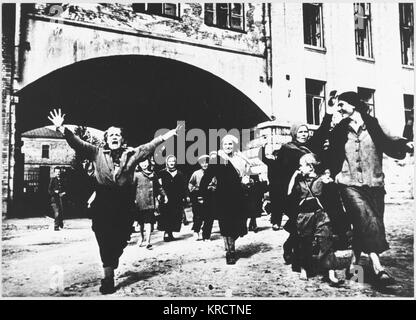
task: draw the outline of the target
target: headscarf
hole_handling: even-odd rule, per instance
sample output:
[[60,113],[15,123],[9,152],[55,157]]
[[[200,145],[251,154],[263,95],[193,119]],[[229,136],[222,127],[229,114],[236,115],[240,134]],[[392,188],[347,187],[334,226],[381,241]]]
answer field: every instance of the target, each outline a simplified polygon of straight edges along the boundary
[[225,135],[221,140],[221,146],[224,142],[225,141],[229,141],[233,142],[234,145],[237,145],[239,141],[238,142],[238,138],[233,135],[229,134]]
[[301,127],[306,127],[309,133],[309,128],[307,124],[303,123],[295,123],[291,125],[290,132],[292,139],[292,141],[288,143],[286,143],[286,146],[292,149],[301,149],[308,153],[312,152],[305,146],[305,143],[301,143],[296,139],[297,135],[298,132]]
[[294,142],[298,144],[301,144],[296,140],[297,134],[298,132],[301,127],[306,127],[309,133],[309,128],[307,124],[298,122],[300,123],[296,123],[292,124],[292,125],[290,129],[290,133],[292,138],[292,142]]
[[171,172],[178,170],[176,169],[176,165],[174,169],[169,169],[167,164],[169,159],[172,158],[174,158],[176,162],[177,157],[176,159],[176,156],[172,155],[168,155],[166,158],[165,162],[166,166],[166,169]]
[[344,101],[354,106],[358,113],[367,113],[369,109],[369,106],[363,101],[362,101],[357,93],[352,91],[348,91],[343,93],[338,96],[338,101]]

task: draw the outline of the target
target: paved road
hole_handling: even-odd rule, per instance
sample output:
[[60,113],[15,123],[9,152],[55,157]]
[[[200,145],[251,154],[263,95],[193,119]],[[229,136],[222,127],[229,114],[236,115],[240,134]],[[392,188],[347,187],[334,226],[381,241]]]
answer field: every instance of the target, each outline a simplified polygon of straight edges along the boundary
[[[282,245],[287,236],[285,231],[272,231],[267,216],[260,217],[258,224],[261,230],[257,233],[251,232],[243,238],[238,240],[236,246],[239,258],[236,265],[226,265],[223,250],[223,242],[219,234],[217,225],[214,226],[213,240],[208,242],[196,241],[192,238],[191,226],[183,226],[177,241],[164,243],[161,231],[154,234],[154,250],[148,250],[137,245],[138,235],[133,233],[132,240],[121,259],[120,267],[116,273],[117,292],[112,297],[148,298],[155,297],[260,297],[277,298],[300,297],[407,297],[414,296],[413,255],[413,202],[399,204],[388,204],[386,208],[386,223],[387,235],[391,249],[382,255],[382,261],[397,278],[397,283],[393,286],[381,289],[372,285],[368,270],[368,260],[364,255],[361,262],[366,272],[363,284],[348,281],[340,288],[334,288],[323,282],[320,276],[304,281],[300,280],[297,273],[292,272],[290,266],[285,265],[282,258]],[[67,220],[64,231],[56,232],[52,229],[53,221],[48,218],[33,218],[27,219],[3,221],[2,270],[3,286],[2,295],[9,297],[94,297],[99,296],[98,290],[101,271],[98,249],[90,225],[90,221],[86,219]],[[340,277],[344,276],[343,271],[337,271]]]

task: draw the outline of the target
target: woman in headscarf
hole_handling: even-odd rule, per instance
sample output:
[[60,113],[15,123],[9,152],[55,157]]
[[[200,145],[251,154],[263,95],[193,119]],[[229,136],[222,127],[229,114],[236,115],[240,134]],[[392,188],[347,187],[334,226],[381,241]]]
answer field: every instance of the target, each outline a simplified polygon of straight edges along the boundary
[[[291,142],[282,145],[276,154],[274,161],[274,171],[273,192],[274,196],[272,200],[276,203],[272,206],[276,213],[282,214],[284,213],[289,217],[288,221],[283,228],[290,234],[284,245],[284,259],[286,263],[291,263],[293,251],[297,244],[296,229],[296,213],[287,194],[288,187],[291,177],[298,168],[299,160],[302,156],[308,153],[314,153],[319,156],[322,150],[324,142],[328,133],[331,123],[331,115],[326,114],[320,126],[311,137],[309,127],[305,124],[297,123],[292,125],[290,132],[292,138]],[[296,269],[297,267],[295,263],[292,267]]]
[[176,239],[173,236],[173,232],[180,232],[184,208],[184,203],[187,192],[187,184],[184,175],[176,168],[176,158],[173,154],[166,157],[166,168],[159,172],[159,176],[161,184],[166,193],[168,199],[168,203],[160,207],[161,214],[159,218],[158,227],[159,231],[165,231],[164,236],[164,241],[172,241]]
[[246,217],[244,205],[244,192],[242,183],[248,183],[249,181],[247,174],[249,167],[249,162],[238,150],[238,139],[232,135],[225,135],[221,142],[221,150],[211,157],[209,166],[204,175],[201,181],[200,190],[205,193],[213,177],[216,177],[217,182],[216,197],[216,205],[218,221],[219,221],[220,232],[223,237],[226,251],[226,260],[227,264],[236,264],[235,245],[235,240],[247,234]]

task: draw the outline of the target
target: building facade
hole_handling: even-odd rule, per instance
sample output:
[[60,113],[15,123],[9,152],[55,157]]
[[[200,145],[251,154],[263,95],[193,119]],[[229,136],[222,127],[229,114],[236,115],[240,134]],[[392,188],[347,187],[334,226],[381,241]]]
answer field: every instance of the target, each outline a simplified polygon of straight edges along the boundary
[[[2,31],[3,78],[4,86],[2,98],[3,150],[3,211],[7,210],[21,188],[22,173],[14,172],[15,163],[21,161],[21,132],[44,126],[46,112],[53,103],[66,103],[74,94],[63,93],[61,100],[44,98],[59,87],[54,87],[35,95],[37,88],[47,81],[49,86],[59,83],[50,79],[61,74],[67,76],[80,65],[100,60],[104,66],[112,64],[112,57],[134,57],[138,62],[154,57],[169,65],[179,63],[180,69],[196,71],[212,78],[209,82],[201,82],[201,86],[230,87],[233,92],[229,99],[221,99],[222,92],[213,90],[205,97],[193,100],[183,118],[189,123],[197,123],[201,118],[213,125],[262,128],[260,134],[271,134],[277,147],[288,139],[288,128],[292,121],[308,122],[311,126],[318,125],[327,105],[329,91],[358,90],[364,100],[371,105],[372,112],[395,133],[402,134],[406,117],[411,118],[413,114],[414,77],[413,36],[413,5],[393,3],[313,3],[137,3],[133,4],[52,4],[21,5],[7,4],[2,6]],[[249,145],[248,155],[252,158],[256,157],[259,141],[258,136]],[[75,113],[86,106],[72,99],[68,106]],[[185,90],[178,104],[184,103],[194,89]],[[100,122],[86,114],[85,119],[97,122],[89,124],[100,129]],[[238,120],[245,112],[252,121]],[[228,105],[234,98],[239,99],[239,106]],[[183,81],[184,77],[176,79],[167,71],[173,82]],[[76,74],[81,79],[88,76],[86,71]],[[181,107],[172,106],[181,115]],[[74,121],[84,120],[82,113]],[[218,116],[208,113],[214,109]],[[156,83],[152,90],[159,91]],[[214,95],[218,99],[209,102]],[[108,117],[116,116],[109,111]]]

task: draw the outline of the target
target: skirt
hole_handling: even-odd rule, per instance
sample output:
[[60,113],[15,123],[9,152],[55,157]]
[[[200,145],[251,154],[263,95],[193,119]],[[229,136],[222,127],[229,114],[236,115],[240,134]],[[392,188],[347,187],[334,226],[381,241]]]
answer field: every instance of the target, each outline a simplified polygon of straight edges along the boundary
[[363,252],[368,254],[373,252],[379,254],[389,249],[389,246],[386,240],[384,221],[384,212],[385,202],[384,204],[385,190],[383,187],[372,187],[340,186],[340,192],[341,198],[347,213],[351,217],[351,221],[353,226],[353,235],[352,244],[353,250]]
[[119,259],[122,254],[124,249],[127,245],[131,235],[133,221],[132,208],[134,204],[134,199],[127,191],[120,188],[112,188],[98,187],[96,197],[92,204],[91,210],[92,216],[92,228],[95,234],[99,248],[101,259],[104,267],[111,267],[115,269],[118,267]]

